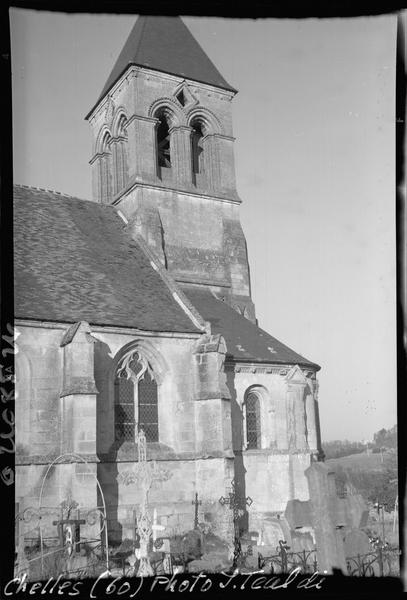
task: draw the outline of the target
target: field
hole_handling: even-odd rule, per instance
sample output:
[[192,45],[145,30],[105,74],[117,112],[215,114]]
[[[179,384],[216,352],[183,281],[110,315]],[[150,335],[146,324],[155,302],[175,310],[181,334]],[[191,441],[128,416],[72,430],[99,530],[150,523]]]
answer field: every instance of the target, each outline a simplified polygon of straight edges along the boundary
[[394,456],[394,453],[384,452],[382,457],[381,453],[367,454],[364,452],[362,453],[349,455],[344,457],[326,460],[324,464],[336,470],[339,465],[346,469],[351,469],[355,470],[357,469],[369,471],[382,471],[386,469],[389,458]]
[[394,525],[394,504],[397,494],[397,455],[393,452],[383,452],[383,457],[380,453],[370,454],[364,453],[348,455],[344,457],[326,460],[325,464],[334,470],[338,478],[346,481],[348,485],[348,492],[361,494],[370,510],[370,514],[366,530],[369,535],[382,537],[382,513],[378,514],[374,506],[373,498],[387,503],[388,507],[384,514],[385,539],[391,544],[398,544],[398,522]]

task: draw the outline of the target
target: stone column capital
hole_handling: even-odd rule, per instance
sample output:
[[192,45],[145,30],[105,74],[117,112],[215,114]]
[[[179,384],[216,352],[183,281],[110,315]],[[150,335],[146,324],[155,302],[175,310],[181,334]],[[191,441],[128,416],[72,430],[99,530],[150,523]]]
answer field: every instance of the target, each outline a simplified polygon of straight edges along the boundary
[[181,131],[185,131],[192,134],[193,128],[187,125],[174,125],[170,127],[169,132],[171,134],[174,132]]
[[133,121],[142,121],[156,125],[160,123],[160,119],[154,117],[150,117],[138,115],[132,115],[128,120],[126,124],[126,128],[128,128]]

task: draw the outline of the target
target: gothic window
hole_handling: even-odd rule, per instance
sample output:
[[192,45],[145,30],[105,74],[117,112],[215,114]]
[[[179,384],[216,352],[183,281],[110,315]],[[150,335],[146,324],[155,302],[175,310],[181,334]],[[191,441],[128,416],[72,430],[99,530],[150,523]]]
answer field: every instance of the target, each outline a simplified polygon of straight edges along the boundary
[[167,119],[165,115],[161,115],[159,118],[160,120],[157,129],[157,158],[159,167],[170,168],[171,166],[171,155],[170,140],[169,125]]
[[115,432],[115,437],[116,441],[134,441],[135,437],[135,416],[134,393],[134,382],[123,375],[117,375],[115,382],[115,402],[114,406]]
[[261,433],[260,410],[260,401],[259,394],[254,391],[250,391],[246,398],[245,404],[246,436],[246,449],[256,449],[261,447]]
[[203,136],[202,127],[200,123],[196,123],[191,127],[193,127],[192,138],[192,157],[193,173],[195,174],[204,172],[204,153],[202,139],[203,141]]
[[139,428],[143,429],[145,433],[147,441],[158,441],[158,414],[157,391],[157,385],[148,372],[145,375],[139,382],[138,387],[138,403],[139,415],[138,413],[139,422],[138,420]]
[[143,429],[146,436],[147,442],[158,442],[159,438],[158,423],[158,401],[157,384],[154,379],[154,375],[147,361],[137,352],[137,351],[122,360],[116,373],[114,407],[115,429],[115,438],[117,442],[134,441],[138,430]]

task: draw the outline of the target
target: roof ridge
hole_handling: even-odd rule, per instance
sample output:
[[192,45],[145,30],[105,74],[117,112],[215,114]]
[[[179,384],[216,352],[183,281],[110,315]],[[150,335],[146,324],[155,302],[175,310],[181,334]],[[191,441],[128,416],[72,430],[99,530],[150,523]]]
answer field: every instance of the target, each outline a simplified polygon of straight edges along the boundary
[[138,17],[141,21],[142,20],[140,36],[138,42],[137,46],[136,47],[135,54],[136,56],[138,52],[141,45],[142,40],[144,35],[147,22],[146,17],[145,15],[141,15]]
[[15,183],[13,185],[14,188],[20,188],[39,191],[45,192],[72,199],[81,201],[90,202],[94,204],[100,204],[85,198],[80,198],[80,197],[65,193],[60,191],[42,187],[23,184]]

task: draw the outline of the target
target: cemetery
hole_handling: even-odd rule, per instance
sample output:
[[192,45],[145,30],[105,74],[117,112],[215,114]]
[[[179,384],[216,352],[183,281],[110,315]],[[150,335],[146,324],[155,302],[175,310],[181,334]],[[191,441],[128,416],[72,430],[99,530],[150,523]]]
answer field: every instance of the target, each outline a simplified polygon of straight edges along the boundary
[[[85,117],[91,132],[92,199],[86,200],[43,188],[14,185],[14,225],[15,325],[18,330],[18,350],[15,354],[16,409],[15,498],[15,576],[30,582],[108,578],[160,578],[163,583],[178,573],[233,573],[241,571],[274,575],[297,572],[371,576],[398,575],[398,549],[389,545],[384,534],[373,538],[367,534],[369,512],[363,497],[340,486],[322,450],[319,411],[319,366],[260,328],[253,299],[246,238],[242,226],[235,168],[232,102],[237,92],[223,77],[180,17],[139,15],[100,94],[92,100]],[[302,265],[291,274],[299,300],[296,318],[304,320],[300,272],[306,273]],[[288,217],[287,236],[294,245],[296,236]]]
[[152,508],[149,502],[149,493],[155,481],[168,478],[169,474],[158,467],[156,461],[147,460],[147,445],[144,431],[140,430],[137,437],[138,461],[133,469],[118,475],[127,486],[137,485],[142,491],[142,501],[135,509],[134,537],[123,540],[120,544],[109,541],[106,505],[84,509],[70,496],[57,507],[27,508],[16,516],[16,551],[15,576],[31,581],[62,578],[70,579],[97,578],[104,574],[113,577],[147,577],[173,575],[177,573],[215,573],[256,572],[260,570],[267,574],[291,573],[295,568],[305,574],[330,572],[333,566],[349,576],[397,576],[399,572],[399,553],[397,545],[391,546],[385,538],[370,538],[365,531],[369,516],[369,511],[360,496],[338,493],[333,473],[321,462],[313,463],[306,472],[310,491],[310,501],[289,500],[284,517],[285,529],[274,526],[274,530],[284,531],[286,539],[272,540],[273,516],[261,531],[250,530],[250,509],[254,499],[239,496],[233,479],[227,497],[221,496],[218,501],[225,514],[225,530],[230,533],[225,539],[217,535],[201,510],[202,503],[197,492],[191,502],[191,518],[182,532],[166,531],[156,508]]

